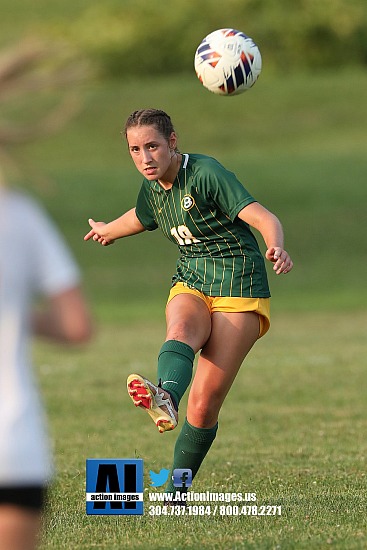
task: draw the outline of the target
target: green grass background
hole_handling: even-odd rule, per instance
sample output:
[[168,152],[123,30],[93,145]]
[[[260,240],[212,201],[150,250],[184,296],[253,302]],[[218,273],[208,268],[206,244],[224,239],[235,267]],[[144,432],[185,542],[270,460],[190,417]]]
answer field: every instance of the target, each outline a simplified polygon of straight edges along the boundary
[[[37,342],[33,351],[55,446],[55,458],[58,474],[51,493],[42,545],[42,549],[136,548],[291,549],[316,548],[361,549],[366,547],[366,420],[365,411],[366,337],[366,229],[367,117],[367,73],[361,69],[289,74],[268,74],[265,64],[260,80],[252,90],[235,98],[219,98],[204,90],[193,75],[86,83],[82,90],[84,109],[63,132],[12,150],[21,168],[21,176],[10,174],[10,179],[39,198],[61,227],[82,269],[85,289],[95,321],[95,338],[85,349],[68,351]],[[258,504],[282,505],[282,517],[164,518],[89,517],[85,513],[85,459],[96,457],[143,457],[146,471],[169,467],[176,433],[158,435],[142,412],[133,410],[124,388],[127,374],[136,370],[154,378],[157,354],[164,337],[164,305],[177,254],[176,249],[157,232],[132,237],[107,248],[83,242],[88,217],[108,221],[134,205],[140,182],[120,135],[125,119],[134,109],[153,106],[167,110],[176,124],[181,151],[211,154],[235,172],[257,199],[281,218],[285,229],[286,245],[296,263],[292,273],[281,278],[268,271],[272,293],[273,326],[269,334],[257,344],[243,367],[223,407],[217,439],[196,480],[194,490],[257,492]],[[19,30],[27,28],[43,3],[32,3],[28,20],[15,1],[3,20],[4,36],[11,35],[11,15],[19,19]],[[49,99],[29,97],[27,104],[4,106],[4,116],[36,116]],[[82,9],[87,2],[74,2],[74,10]]]
[[[60,357],[51,349],[38,348],[38,364],[56,446],[56,460],[59,473],[47,515],[44,548],[146,548],[148,536],[150,548],[364,548],[366,544],[365,411],[365,365],[366,289],[365,238],[366,112],[363,106],[367,90],[367,76],[359,70],[340,74],[296,75],[286,78],[265,73],[254,89],[239,98],[218,98],[203,91],[194,78],[169,78],[157,81],[103,83],[86,90],[86,108],[65,134],[25,147],[22,153],[33,165],[44,166],[53,182],[36,189],[64,230],[84,271],[85,286],[96,320],[96,339],[83,354],[63,353]],[[157,106],[171,113],[179,133],[182,151],[201,151],[213,155],[232,168],[261,202],[278,214],[284,224],[287,247],[295,260],[294,272],[283,278],[268,272],[273,295],[273,326],[270,334],[253,349],[222,410],[219,435],[197,479],[194,489],[218,491],[256,491],[259,503],[282,504],[284,514],[279,518],[149,518],[89,518],[84,514],[85,459],[92,457],[142,457],[146,471],[169,467],[176,433],[158,435],[141,412],[133,410],[124,389],[126,376],[134,370],[155,378],[155,359],[164,336],[164,304],[177,251],[157,233],[141,235],[122,241],[107,249],[82,241],[89,216],[107,221],[133,205],[140,184],[119,134],[128,113],[140,106]]]
[[[236,98],[222,98],[209,93],[200,86],[194,75],[161,78],[157,80],[87,84],[84,91],[85,103],[83,111],[64,132],[26,146],[16,152],[24,164],[24,178],[33,177],[32,188],[42,199],[64,230],[83,267],[87,270],[86,285],[102,315],[112,315],[123,319],[127,316],[140,318],[147,305],[157,312],[165,296],[176,259],[176,250],[157,233],[139,235],[107,249],[98,249],[91,243],[83,244],[82,237],[88,228],[87,218],[110,220],[134,205],[141,180],[128,157],[127,148],[120,134],[127,116],[135,108],[154,106],[169,111],[177,128],[181,151],[200,151],[214,156],[233,170],[259,201],[277,214],[283,222],[287,246],[294,258],[296,269],[290,278],[270,278],[277,309],[364,308],[366,268],[361,255],[365,249],[364,226],[364,210],[366,162],[366,111],[364,101],[367,85],[367,74],[358,70],[337,72],[288,76],[263,74],[254,89]],[[43,171],[52,181],[35,182],[35,170]]]

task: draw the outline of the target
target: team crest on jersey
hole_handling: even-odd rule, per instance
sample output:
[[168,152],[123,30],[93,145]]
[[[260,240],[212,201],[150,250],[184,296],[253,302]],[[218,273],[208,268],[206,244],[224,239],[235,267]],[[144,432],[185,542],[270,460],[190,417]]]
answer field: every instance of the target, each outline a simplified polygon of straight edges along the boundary
[[191,209],[195,204],[195,200],[194,199],[190,194],[186,194],[182,199],[181,202],[181,206],[183,210],[187,211]]

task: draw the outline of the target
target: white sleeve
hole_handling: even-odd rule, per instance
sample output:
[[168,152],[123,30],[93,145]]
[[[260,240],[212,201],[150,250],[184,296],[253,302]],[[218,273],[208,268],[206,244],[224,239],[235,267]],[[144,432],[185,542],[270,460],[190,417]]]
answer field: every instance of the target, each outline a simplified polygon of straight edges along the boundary
[[56,294],[73,287],[79,283],[80,279],[80,275],[79,270],[69,249],[60,233],[53,223],[45,213],[38,205],[31,203],[28,220],[29,225],[28,230],[31,238],[27,239],[32,250],[31,260],[33,267],[34,286],[35,290],[43,294],[50,295]]

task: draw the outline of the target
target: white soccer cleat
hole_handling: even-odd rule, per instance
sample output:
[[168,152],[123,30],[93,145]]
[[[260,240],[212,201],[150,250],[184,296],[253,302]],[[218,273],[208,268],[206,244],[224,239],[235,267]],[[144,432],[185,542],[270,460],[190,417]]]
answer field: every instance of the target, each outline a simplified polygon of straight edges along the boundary
[[160,433],[172,430],[177,426],[178,420],[178,413],[175,408],[171,397],[169,393],[140,375],[138,374],[130,374],[127,380],[127,390],[135,406],[145,409],[151,417],[156,425]]

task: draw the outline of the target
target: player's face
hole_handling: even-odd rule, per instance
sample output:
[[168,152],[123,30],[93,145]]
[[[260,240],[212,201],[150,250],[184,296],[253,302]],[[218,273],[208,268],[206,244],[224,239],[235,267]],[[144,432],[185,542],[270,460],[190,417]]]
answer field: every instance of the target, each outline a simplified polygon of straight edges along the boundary
[[173,177],[172,184],[177,173],[173,174],[173,169],[172,160],[177,141],[175,133],[172,131],[169,141],[157,130],[155,126],[150,125],[148,126],[142,126],[132,127],[127,130],[127,140],[130,154],[139,172],[147,179],[151,181],[156,180],[161,180],[168,183]]

